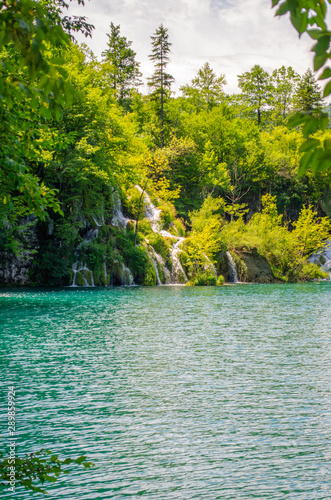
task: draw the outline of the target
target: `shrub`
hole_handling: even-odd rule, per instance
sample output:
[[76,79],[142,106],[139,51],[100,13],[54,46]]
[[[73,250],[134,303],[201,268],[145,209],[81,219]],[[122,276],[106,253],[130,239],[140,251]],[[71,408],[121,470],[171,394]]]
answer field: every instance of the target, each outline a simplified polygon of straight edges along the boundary
[[219,286],[223,286],[225,282],[225,279],[223,275],[219,275],[219,277],[218,277],[216,285]]
[[187,283],[188,286],[216,286],[217,282],[217,278],[213,275],[202,273],[198,273],[194,278]]

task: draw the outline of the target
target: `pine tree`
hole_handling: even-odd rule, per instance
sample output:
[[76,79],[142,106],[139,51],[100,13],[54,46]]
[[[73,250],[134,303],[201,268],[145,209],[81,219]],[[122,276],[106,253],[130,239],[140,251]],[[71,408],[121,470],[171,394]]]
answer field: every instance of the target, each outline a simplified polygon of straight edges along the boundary
[[111,33],[107,35],[108,39],[107,48],[102,54],[103,58],[103,70],[109,85],[115,90],[117,99],[119,104],[123,105],[128,97],[130,96],[132,89],[141,84],[140,80],[141,74],[139,70],[140,64],[135,60],[136,52],[131,48],[132,42],[128,41],[126,37],[120,35],[120,25],[115,26],[112,22],[110,25]]
[[324,104],[320,88],[316,81],[311,69],[308,69],[300,79],[298,83],[296,91],[294,97],[294,106],[296,111],[311,112],[318,111],[323,108]]
[[158,104],[158,111],[160,116],[161,134],[161,147],[164,147],[164,102],[169,95],[172,83],[174,79],[171,74],[166,73],[166,67],[169,61],[169,55],[171,43],[168,40],[168,30],[162,23],[151,38],[152,42],[152,52],[148,57],[153,61],[155,68],[154,74],[148,80],[148,84],[153,90],[152,97]]

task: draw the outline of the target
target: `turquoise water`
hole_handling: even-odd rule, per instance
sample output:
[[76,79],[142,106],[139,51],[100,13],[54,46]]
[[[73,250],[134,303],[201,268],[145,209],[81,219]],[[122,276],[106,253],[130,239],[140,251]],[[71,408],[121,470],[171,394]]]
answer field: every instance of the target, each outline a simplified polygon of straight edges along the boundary
[[[5,404],[8,385],[15,385],[17,392],[17,439],[21,453],[47,447],[61,454],[75,457],[84,453],[96,464],[92,471],[77,467],[69,476],[48,487],[50,498],[77,500],[110,499],[205,499],[331,499],[330,456],[330,303],[331,282],[293,285],[237,285],[218,288],[179,287],[37,290],[0,290],[1,403]],[[23,500],[31,497],[27,491],[17,490],[15,497]],[[6,421],[2,419],[1,435],[6,439]]]

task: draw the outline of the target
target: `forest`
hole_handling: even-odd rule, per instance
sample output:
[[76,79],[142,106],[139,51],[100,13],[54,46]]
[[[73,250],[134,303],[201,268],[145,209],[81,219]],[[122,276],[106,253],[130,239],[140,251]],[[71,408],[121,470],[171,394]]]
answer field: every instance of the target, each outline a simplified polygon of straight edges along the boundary
[[[146,85],[131,41],[121,34],[121,27],[111,22],[101,60],[97,59],[86,44],[78,45],[73,35],[79,30],[90,36],[93,28],[85,19],[65,17],[65,2],[27,2],[21,2],[21,10],[3,7],[0,47],[0,134],[0,285],[60,286],[183,283],[194,285],[213,285],[231,281],[229,259],[235,264],[239,281],[294,282],[327,277],[317,265],[308,262],[308,258],[324,245],[330,234],[331,198],[331,170],[321,164],[310,167],[299,162],[309,137],[310,144],[322,143],[327,148],[331,141],[328,115],[324,114],[323,125],[314,131],[301,124],[289,127],[292,117],[302,112],[316,118],[327,105],[311,68],[299,76],[293,68],[282,66],[269,73],[257,64],[245,73],[238,68],[238,94],[226,94],[226,75],[216,73],[208,61],[180,89],[177,96],[173,91],[174,76],[167,72],[171,54],[171,41],[166,27],[160,24],[151,35],[150,58],[154,65],[154,73]],[[269,271],[254,275],[252,265]]]

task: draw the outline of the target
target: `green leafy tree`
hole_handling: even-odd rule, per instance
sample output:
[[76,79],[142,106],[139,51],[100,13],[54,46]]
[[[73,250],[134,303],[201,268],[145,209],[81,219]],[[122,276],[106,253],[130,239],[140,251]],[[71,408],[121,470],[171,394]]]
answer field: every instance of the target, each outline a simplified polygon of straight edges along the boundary
[[161,133],[161,147],[164,147],[164,105],[165,101],[170,94],[171,86],[174,80],[173,76],[166,72],[166,68],[169,62],[169,56],[171,44],[169,41],[168,29],[161,24],[156,30],[153,36],[151,36],[152,44],[152,53],[148,56],[154,64],[155,70],[151,78],[149,78],[148,84],[152,91],[152,97],[157,103],[157,107],[160,119]]
[[292,104],[294,94],[296,89],[296,85],[299,79],[299,75],[294,71],[292,67],[288,67],[282,66],[281,68],[274,70],[271,77],[271,81],[273,85],[273,103],[275,107],[277,114],[280,114],[284,119],[292,109],[293,103]]
[[131,95],[132,90],[140,84],[141,73],[139,69],[140,64],[135,60],[136,52],[131,48],[132,42],[128,41],[126,37],[120,35],[120,25],[115,26],[112,22],[110,25],[111,32],[107,35],[108,39],[107,48],[102,54],[103,58],[103,64],[102,68],[105,79],[109,86],[115,91],[118,102],[122,105]]
[[[294,27],[300,36],[305,32],[315,41],[312,50],[314,53],[314,68],[315,72],[320,71],[318,79],[327,81],[323,93],[323,97],[327,97],[331,92],[331,69],[329,64],[331,57],[331,32],[328,27],[326,22],[327,12],[327,3],[323,0],[272,0],[272,6],[277,7],[276,15],[281,16],[289,13],[291,22]],[[325,131],[329,125],[329,118],[327,113],[322,112],[310,111],[296,113],[289,121],[289,126],[295,127],[302,126],[304,135],[308,137],[301,147],[301,154],[299,174],[303,175],[310,167],[314,173],[327,169],[331,169],[331,141],[325,140],[312,139],[308,136],[319,130]]]
[[182,86],[180,90],[182,91],[184,97],[191,98],[194,104],[197,108],[204,108],[211,109],[224,100],[224,92],[223,88],[226,83],[225,75],[220,75],[219,78],[213,70],[207,61],[199,70],[196,76],[192,80],[190,85]]
[[254,111],[256,113],[258,125],[261,123],[261,112],[271,103],[271,92],[272,88],[269,74],[259,65],[255,65],[250,71],[238,76],[238,85],[242,92],[242,96],[244,100]]

